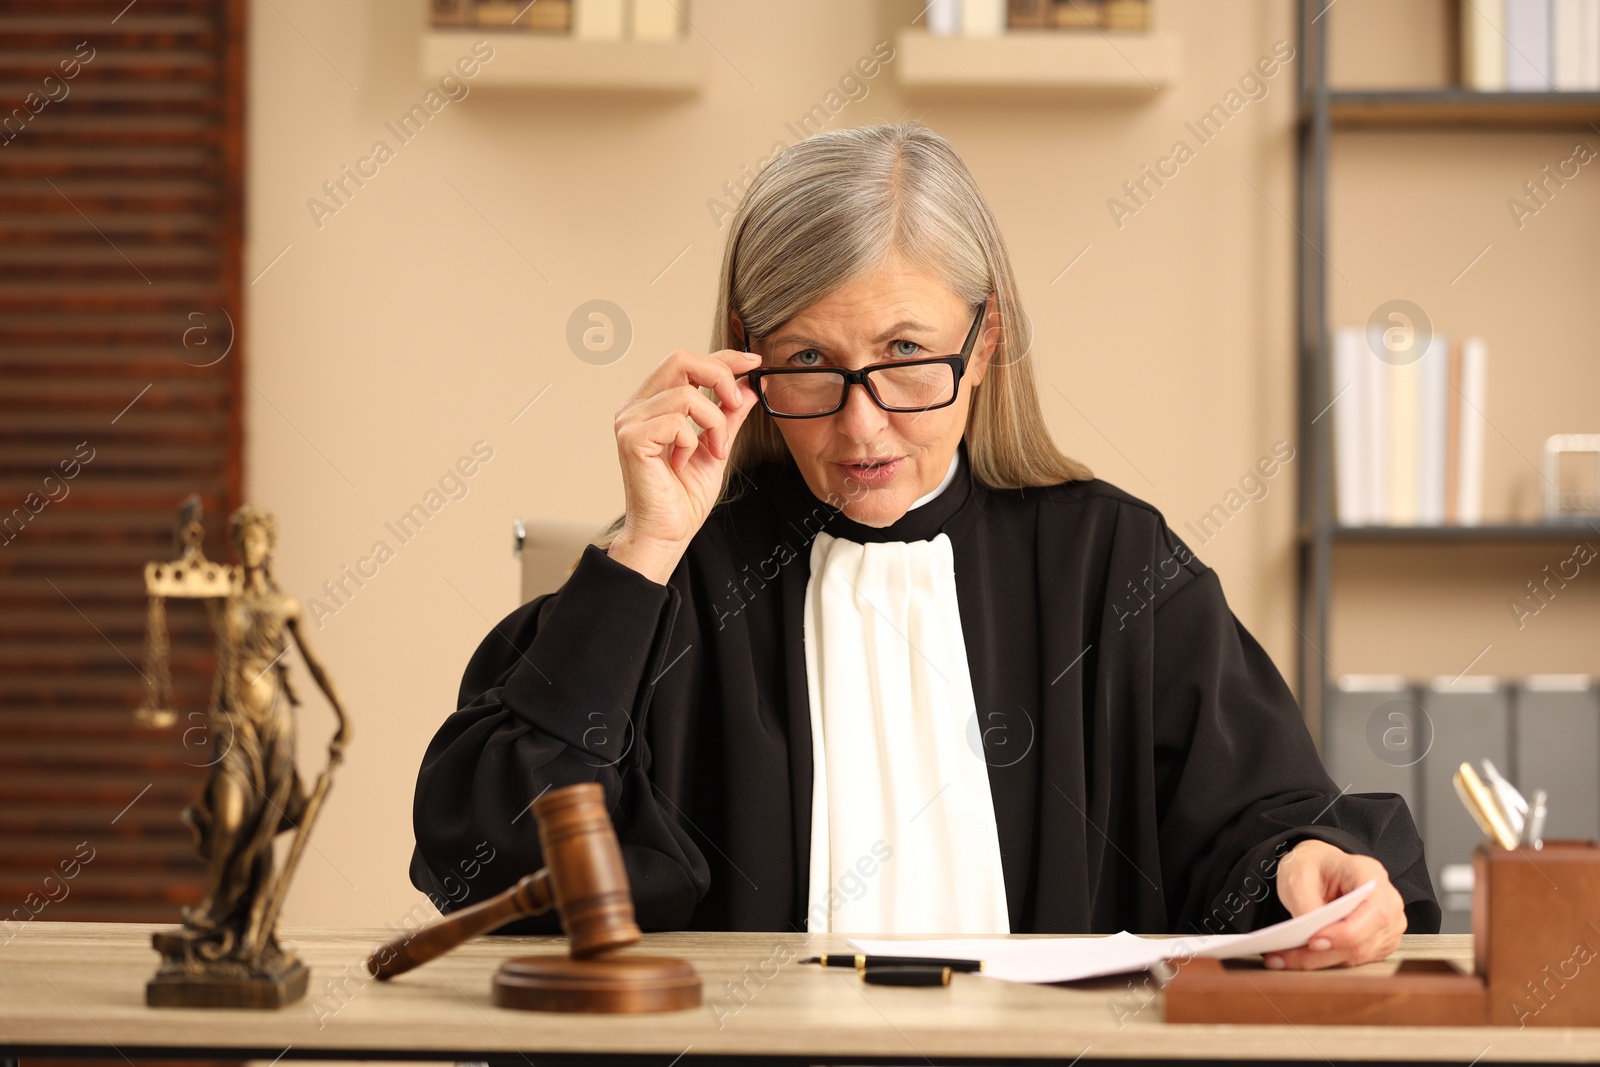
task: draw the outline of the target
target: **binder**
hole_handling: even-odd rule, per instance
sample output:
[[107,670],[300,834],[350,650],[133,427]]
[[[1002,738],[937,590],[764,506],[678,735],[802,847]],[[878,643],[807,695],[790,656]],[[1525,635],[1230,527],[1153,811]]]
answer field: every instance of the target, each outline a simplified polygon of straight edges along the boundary
[[1485,342],[1480,338],[1466,338],[1461,345],[1461,379],[1459,401],[1459,443],[1457,503],[1459,524],[1476,525],[1482,521],[1486,425],[1485,408],[1487,401],[1487,352]]
[[1449,393],[1450,343],[1446,335],[1435,333],[1419,362],[1420,376],[1420,404],[1418,424],[1418,490],[1417,523],[1429,526],[1443,525],[1446,513],[1446,466],[1448,409],[1453,398]]
[[1376,355],[1385,350],[1382,328],[1369,324],[1366,331],[1367,345],[1370,358],[1357,361],[1365,375],[1361,387],[1363,410],[1362,422],[1366,439],[1366,476],[1363,480],[1367,494],[1366,514],[1368,523],[1375,525],[1393,525],[1395,520],[1389,509],[1389,453],[1392,446],[1389,434],[1389,365]]
[[575,0],[572,12],[572,37],[581,40],[621,40],[625,37],[626,15],[626,0]]
[[1538,788],[1548,792],[1548,814],[1543,835],[1544,839],[1600,840],[1600,692],[1587,675],[1537,675],[1529,677],[1517,693],[1515,785],[1528,797]]
[[1444,917],[1441,933],[1470,933],[1471,893],[1441,889],[1445,884],[1460,885],[1461,866],[1471,867],[1474,850],[1483,835],[1457,798],[1451,777],[1463,761],[1477,766],[1486,757],[1502,768],[1512,766],[1508,758],[1510,742],[1508,694],[1495,677],[1463,676],[1456,679],[1437,677],[1424,693],[1422,703],[1432,727],[1432,747],[1420,763],[1423,818],[1422,831],[1430,875],[1439,894]]
[[1382,365],[1388,384],[1388,441],[1387,512],[1390,525],[1415,525],[1419,522],[1420,470],[1422,371],[1419,359],[1412,362]]
[[1506,0],[1506,89],[1514,91],[1554,91],[1557,87],[1554,80],[1551,0]]
[[1462,37],[1462,80],[1465,87],[1480,91],[1502,91],[1506,89],[1506,45],[1504,33],[1506,0],[1463,0],[1460,7],[1460,18]]
[[1336,504],[1339,523],[1344,526],[1362,526],[1371,523],[1366,485],[1368,462],[1366,451],[1372,445],[1364,431],[1365,406],[1368,402],[1364,361],[1375,360],[1366,347],[1364,332],[1360,327],[1346,327],[1334,332],[1330,403],[1335,452]]
[[1337,685],[1324,715],[1323,740],[1323,761],[1336,786],[1348,793],[1395,793],[1404,798],[1417,824],[1421,826],[1416,767],[1431,740],[1412,690],[1400,676],[1349,676]]

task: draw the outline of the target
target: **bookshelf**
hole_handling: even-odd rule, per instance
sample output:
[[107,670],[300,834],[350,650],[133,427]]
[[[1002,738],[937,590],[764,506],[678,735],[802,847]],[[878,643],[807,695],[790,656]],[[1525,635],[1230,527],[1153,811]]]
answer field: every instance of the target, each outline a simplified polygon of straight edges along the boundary
[[1600,92],[1481,92],[1463,89],[1435,90],[1366,91],[1362,90],[1328,91],[1327,104],[1330,122],[1334,128],[1496,128],[1515,129],[1572,127],[1585,128],[1589,123],[1600,122]]
[[1329,534],[1335,542],[1442,543],[1476,544],[1502,542],[1520,543],[1561,542],[1593,535],[1596,531],[1587,525],[1576,523],[1532,523],[1528,524],[1487,524],[1472,526],[1374,526],[1364,527],[1334,526]]
[[896,75],[902,88],[911,96],[978,94],[988,97],[1027,97],[1139,101],[1154,98],[1176,80],[1181,62],[1177,37],[1145,32],[1111,32],[1047,30],[1011,30],[995,36],[941,36],[919,29],[904,29],[896,37]]
[[[1461,589],[1456,576],[1489,575],[1512,593],[1558,549],[1600,537],[1600,522],[1503,522],[1472,526],[1340,526],[1334,508],[1332,419],[1319,418],[1330,404],[1331,284],[1337,280],[1324,253],[1330,249],[1330,158],[1341,133],[1423,132],[1456,138],[1526,136],[1535,131],[1593,132],[1600,124],[1600,92],[1481,92],[1455,87],[1333,89],[1329,84],[1329,23],[1326,0],[1302,0],[1297,6],[1297,39],[1301,63],[1297,143],[1298,164],[1296,330],[1297,421],[1306,474],[1298,484],[1299,539],[1297,565],[1300,596],[1298,688],[1311,732],[1319,739],[1334,670],[1329,656],[1353,672],[1379,673],[1359,657],[1353,665],[1340,656],[1335,632],[1350,636],[1353,624],[1336,614],[1336,578],[1342,573],[1364,586],[1367,606],[1380,601],[1398,632],[1409,635],[1382,656],[1384,673],[1415,659],[1411,674],[1454,672],[1464,665],[1441,657],[1440,623],[1478,611],[1480,606]],[[1592,659],[1567,627],[1540,630],[1542,673],[1552,670],[1548,660],[1560,660],[1568,671],[1588,669]],[[1394,168],[1415,167],[1415,158],[1396,154]],[[1505,608],[1498,603],[1474,617],[1475,624]],[[1414,642],[1416,656],[1399,654]]]

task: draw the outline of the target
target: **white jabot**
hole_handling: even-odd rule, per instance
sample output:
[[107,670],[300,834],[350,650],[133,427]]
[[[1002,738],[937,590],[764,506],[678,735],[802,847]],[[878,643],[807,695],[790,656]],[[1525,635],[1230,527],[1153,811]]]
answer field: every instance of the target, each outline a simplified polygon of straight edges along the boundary
[[952,457],[947,472],[942,480],[933,490],[917,499],[909,506],[908,510],[913,510],[934,499],[946,490],[955,478],[960,460],[960,448],[958,447]]
[[955,934],[1006,934],[1009,926],[997,828],[985,761],[975,727],[975,703],[959,615],[951,541],[943,532],[931,540],[861,544],[819,532],[813,544],[804,609],[805,650],[814,766],[808,919],[808,932]]

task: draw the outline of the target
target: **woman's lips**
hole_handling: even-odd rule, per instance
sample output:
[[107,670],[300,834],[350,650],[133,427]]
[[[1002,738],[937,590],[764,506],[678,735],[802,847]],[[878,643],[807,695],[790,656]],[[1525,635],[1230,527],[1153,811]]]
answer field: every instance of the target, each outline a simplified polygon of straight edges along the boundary
[[835,465],[844,472],[848,478],[863,486],[871,488],[887,485],[893,480],[903,462],[904,456],[885,462],[871,461],[865,464],[839,463]]

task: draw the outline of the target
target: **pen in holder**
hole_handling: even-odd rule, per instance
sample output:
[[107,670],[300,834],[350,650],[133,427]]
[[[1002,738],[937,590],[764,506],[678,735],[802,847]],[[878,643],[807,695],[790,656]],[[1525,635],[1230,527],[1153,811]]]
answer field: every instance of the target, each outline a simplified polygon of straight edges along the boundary
[[1482,842],[1475,851],[1472,920],[1476,972],[1486,980],[1486,1022],[1496,1026],[1600,1026],[1600,842],[1552,839],[1538,849],[1525,846],[1507,850]]

